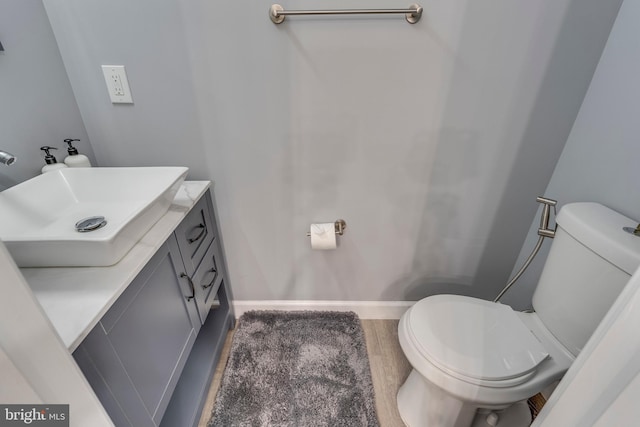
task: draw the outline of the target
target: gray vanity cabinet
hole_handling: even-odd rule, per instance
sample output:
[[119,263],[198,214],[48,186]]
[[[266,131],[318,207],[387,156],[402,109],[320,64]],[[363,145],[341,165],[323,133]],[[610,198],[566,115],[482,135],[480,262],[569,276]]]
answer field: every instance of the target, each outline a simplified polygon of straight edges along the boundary
[[78,364],[117,427],[156,427],[161,426],[184,427],[196,425],[227,331],[233,324],[233,314],[229,303],[231,296],[225,281],[225,266],[217,230],[211,196],[208,191],[200,200],[108,311],[73,354]]

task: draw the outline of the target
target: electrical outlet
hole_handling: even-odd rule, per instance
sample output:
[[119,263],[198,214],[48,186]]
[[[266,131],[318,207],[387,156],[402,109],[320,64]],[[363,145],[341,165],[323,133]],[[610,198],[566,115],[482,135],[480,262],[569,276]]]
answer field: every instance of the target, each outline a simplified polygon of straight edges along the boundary
[[109,95],[112,103],[133,103],[133,102],[124,66],[118,65],[103,65],[102,68]]

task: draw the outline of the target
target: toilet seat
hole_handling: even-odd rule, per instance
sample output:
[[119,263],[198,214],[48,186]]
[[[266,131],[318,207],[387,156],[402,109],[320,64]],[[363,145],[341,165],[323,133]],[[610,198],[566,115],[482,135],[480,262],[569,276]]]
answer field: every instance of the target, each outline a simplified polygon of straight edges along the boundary
[[529,329],[509,306],[468,297],[453,295],[438,295],[423,299],[415,304],[407,314],[407,329],[410,340],[421,355],[439,369],[456,378],[474,384],[491,387],[509,387],[523,383],[535,375],[537,366],[550,355]]

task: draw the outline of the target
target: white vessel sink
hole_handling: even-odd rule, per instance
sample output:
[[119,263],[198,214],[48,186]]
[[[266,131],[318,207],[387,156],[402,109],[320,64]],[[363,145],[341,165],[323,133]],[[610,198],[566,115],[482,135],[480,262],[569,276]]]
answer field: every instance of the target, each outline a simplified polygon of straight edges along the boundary
[[[75,168],[61,169],[45,173],[6,190],[0,193],[0,238],[5,244],[19,267],[88,266],[109,266],[118,262],[167,210],[188,172],[187,167],[132,167],[128,168]],[[106,224],[92,231],[78,232],[75,225],[85,218],[103,216]]]

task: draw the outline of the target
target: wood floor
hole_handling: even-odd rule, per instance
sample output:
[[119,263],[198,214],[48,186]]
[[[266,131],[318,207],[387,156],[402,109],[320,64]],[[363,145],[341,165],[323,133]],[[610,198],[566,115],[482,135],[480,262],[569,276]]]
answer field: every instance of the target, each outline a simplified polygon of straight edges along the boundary
[[[398,342],[397,333],[398,320],[362,320],[367,347],[375,393],[377,412],[381,427],[405,427],[397,412],[396,401],[396,393],[410,372],[410,366],[403,354]],[[234,331],[230,331],[225,343],[220,360],[215,372],[214,376],[198,427],[206,427],[208,421],[214,405],[215,398],[229,354],[232,337]]]

